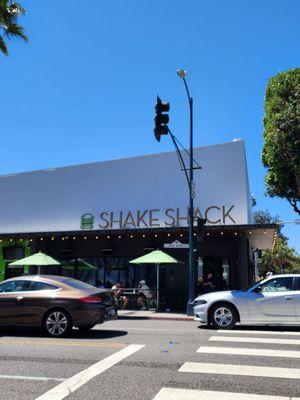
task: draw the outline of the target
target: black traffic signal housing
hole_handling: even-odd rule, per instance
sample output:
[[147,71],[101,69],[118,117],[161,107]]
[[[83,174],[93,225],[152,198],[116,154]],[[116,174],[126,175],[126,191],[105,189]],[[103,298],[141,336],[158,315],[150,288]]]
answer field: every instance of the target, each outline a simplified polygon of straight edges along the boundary
[[155,119],[155,123],[154,134],[157,141],[160,142],[160,139],[161,135],[167,135],[169,130],[168,125],[167,125],[169,121],[169,116],[167,113],[170,109],[170,104],[167,102],[162,102],[158,95],[157,100],[155,108],[156,114]]
[[206,219],[205,219],[198,217],[197,220],[197,227],[196,229],[197,241],[203,241],[204,237],[204,232],[206,221],[207,223]]

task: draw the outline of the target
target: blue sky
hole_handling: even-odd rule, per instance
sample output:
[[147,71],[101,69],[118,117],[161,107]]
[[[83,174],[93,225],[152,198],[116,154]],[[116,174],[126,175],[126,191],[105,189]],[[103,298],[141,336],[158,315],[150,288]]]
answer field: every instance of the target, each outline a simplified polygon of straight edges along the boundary
[[[27,10],[27,16],[21,20],[30,39],[29,45],[19,41],[10,42],[10,57],[0,56],[2,77],[1,88],[1,148],[0,172],[7,173],[59,166],[173,150],[171,141],[165,137],[159,145],[153,137],[154,104],[157,94],[171,103],[170,127],[183,143],[188,143],[188,107],[183,85],[176,75],[176,68],[183,67],[189,71],[188,80],[195,106],[195,145],[199,146],[229,141],[235,138],[244,138],[246,145],[251,191],[257,199],[257,209],[269,209],[272,214],[279,214],[283,221],[299,218],[284,200],[264,197],[264,169],[261,164],[264,94],[268,79],[280,71],[299,66],[300,4],[298,0],[207,1],[149,0],[83,1],[59,0],[20,0]],[[300,253],[300,225],[285,225],[284,232]]]

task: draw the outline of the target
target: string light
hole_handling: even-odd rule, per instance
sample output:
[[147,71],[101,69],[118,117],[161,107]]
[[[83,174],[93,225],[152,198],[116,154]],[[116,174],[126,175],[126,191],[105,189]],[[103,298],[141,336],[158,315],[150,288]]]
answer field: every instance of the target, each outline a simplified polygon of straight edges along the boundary
[[158,235],[156,234],[153,236],[158,237]]
[[237,233],[237,232],[235,232],[234,234],[236,237]]
[[133,238],[133,235],[130,235],[130,238]]
[[180,237],[183,237],[183,234],[180,234]]
[[64,236],[63,238],[62,236],[62,240],[65,240]]
[[99,238],[99,236],[94,237],[96,238],[97,241]]
[[88,237],[84,236],[84,240],[88,239],[86,238]]
[[206,235],[209,236],[210,234],[208,231]]
[[55,241],[55,237],[51,237],[52,242],[54,239]]
[[74,235],[73,240],[76,240],[76,237]]
[[107,239],[110,239],[110,237],[111,236],[107,235]]
[[44,240],[42,236],[40,239],[42,242]]
[[121,239],[122,237],[123,236],[119,235],[118,238]]
[[221,232],[221,235],[225,234],[223,233],[225,232]]
[[143,234],[142,237],[145,238],[146,236],[147,235]]
[[171,235],[172,234],[168,233],[167,236],[170,237]]

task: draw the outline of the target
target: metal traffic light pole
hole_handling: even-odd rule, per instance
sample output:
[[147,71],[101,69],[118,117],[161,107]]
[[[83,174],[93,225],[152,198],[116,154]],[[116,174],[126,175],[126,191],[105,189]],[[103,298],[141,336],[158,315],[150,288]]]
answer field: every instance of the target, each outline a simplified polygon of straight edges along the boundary
[[[190,111],[190,148],[189,152],[184,149],[189,154],[189,168],[186,167],[177,143],[179,143],[178,139],[174,136],[168,127],[169,117],[167,114],[170,108],[169,103],[164,102],[157,96],[155,124],[155,128],[154,131],[156,140],[159,142],[162,135],[166,135],[169,133],[176,149],[180,163],[187,179],[189,191],[189,268],[189,292],[187,306],[187,315],[194,315],[193,309],[195,296],[195,274],[194,251],[194,199],[195,195],[194,174],[194,169],[201,169],[198,163],[193,159],[193,99],[190,95],[188,87],[185,78],[186,74],[186,70],[177,70],[178,76],[183,79],[188,98]],[[200,219],[198,228],[199,232],[203,231],[203,227],[205,223],[205,219]],[[194,162],[198,166],[194,167]]]
[[186,74],[186,70],[177,70],[177,75],[183,80],[187,94],[189,103],[190,115],[190,138],[189,161],[189,291],[187,307],[187,315],[193,315],[194,313],[193,309],[195,296],[195,276],[194,253],[194,201],[195,193],[193,177],[194,168],[193,167],[193,99],[190,95],[188,87],[185,78]]

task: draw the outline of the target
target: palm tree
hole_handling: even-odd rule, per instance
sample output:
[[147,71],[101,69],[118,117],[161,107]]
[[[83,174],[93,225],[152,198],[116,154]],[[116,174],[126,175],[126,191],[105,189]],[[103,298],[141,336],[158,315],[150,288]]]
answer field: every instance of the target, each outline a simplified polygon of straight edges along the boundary
[[14,37],[19,37],[28,42],[28,40],[24,32],[23,27],[17,24],[18,17],[25,14],[25,9],[18,3],[12,0],[0,0],[0,50],[3,54],[8,55],[8,49],[6,44],[5,39],[10,39]]

